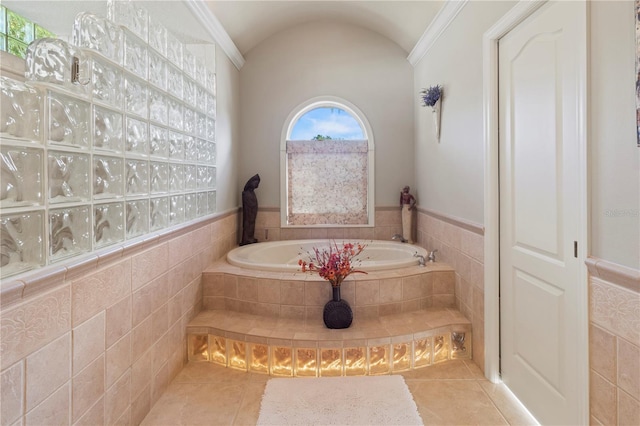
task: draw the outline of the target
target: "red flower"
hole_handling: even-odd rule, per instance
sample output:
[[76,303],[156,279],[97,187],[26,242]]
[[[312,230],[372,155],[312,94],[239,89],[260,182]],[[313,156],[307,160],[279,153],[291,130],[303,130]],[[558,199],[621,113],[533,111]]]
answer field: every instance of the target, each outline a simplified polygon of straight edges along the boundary
[[356,248],[352,243],[344,243],[341,249],[334,241],[329,247],[321,250],[315,247],[313,249],[313,254],[308,252],[309,262],[301,259],[297,262],[301,267],[302,272],[317,272],[321,277],[330,282],[333,287],[338,287],[347,276],[353,273],[367,273],[356,269],[352,266],[353,260],[360,260],[355,258],[362,253],[366,246],[358,243]]

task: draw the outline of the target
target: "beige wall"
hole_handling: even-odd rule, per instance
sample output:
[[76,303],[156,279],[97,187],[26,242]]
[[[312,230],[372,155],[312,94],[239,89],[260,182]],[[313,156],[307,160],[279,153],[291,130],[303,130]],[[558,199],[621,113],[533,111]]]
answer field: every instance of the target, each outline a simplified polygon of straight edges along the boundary
[[[484,177],[483,104],[482,35],[514,4],[510,2],[472,2],[468,3],[414,69],[414,98],[416,132],[415,145],[415,183],[419,205],[424,208],[483,224],[483,181]],[[437,84],[444,86],[441,114],[441,134],[439,143],[435,138],[431,108],[421,106],[417,93],[422,89]]]
[[375,206],[397,205],[401,188],[413,182],[413,103],[412,68],[406,59],[407,53],[388,39],[367,30],[333,21],[309,22],[281,32],[264,41],[245,55],[246,63],[240,72],[241,98],[241,166],[237,190],[241,192],[245,182],[257,172],[263,181],[256,193],[261,206],[280,207],[280,149],[282,129],[289,114],[302,102],[321,95],[337,96],[351,102],[364,113],[372,127],[375,142],[376,192]]
[[591,43],[589,70],[590,94],[590,128],[591,228],[591,255],[640,270],[640,148],[636,146],[635,109],[635,44],[634,1],[595,1],[590,3],[591,9],[590,33]]

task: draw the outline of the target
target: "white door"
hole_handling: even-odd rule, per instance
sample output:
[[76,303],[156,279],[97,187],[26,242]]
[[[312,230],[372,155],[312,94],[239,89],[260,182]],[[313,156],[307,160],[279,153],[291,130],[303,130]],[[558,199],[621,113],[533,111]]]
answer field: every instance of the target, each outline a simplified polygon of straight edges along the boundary
[[580,232],[579,208],[580,178],[579,149],[580,145],[578,80],[584,63],[578,46],[585,43],[582,29],[585,22],[585,7],[583,2],[548,2],[499,41],[500,177],[500,279],[501,369],[502,379],[515,394],[542,424],[578,424],[580,410],[576,378],[583,372],[575,361],[575,350],[581,324],[578,312],[581,263],[574,252]]

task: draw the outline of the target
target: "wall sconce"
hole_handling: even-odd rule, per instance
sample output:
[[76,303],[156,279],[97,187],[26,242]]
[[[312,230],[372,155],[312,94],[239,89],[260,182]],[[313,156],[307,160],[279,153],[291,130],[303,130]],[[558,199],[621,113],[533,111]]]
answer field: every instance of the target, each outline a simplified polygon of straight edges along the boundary
[[441,107],[441,103],[443,92],[443,88],[439,85],[434,85],[436,86],[431,86],[427,89],[423,89],[420,93],[422,102],[422,106],[426,107],[428,106],[432,108],[435,132],[436,134],[436,138],[439,143],[440,133],[440,125]]

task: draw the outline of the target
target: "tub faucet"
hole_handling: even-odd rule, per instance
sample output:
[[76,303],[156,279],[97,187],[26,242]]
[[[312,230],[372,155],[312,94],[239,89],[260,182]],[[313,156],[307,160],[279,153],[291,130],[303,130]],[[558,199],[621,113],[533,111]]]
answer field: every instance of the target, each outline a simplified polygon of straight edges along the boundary
[[416,251],[413,256],[418,258],[419,266],[425,266],[425,258],[424,256],[419,254]]
[[430,262],[434,262],[436,261],[435,257],[435,253],[438,252],[438,249],[436,249],[430,252],[429,253],[427,260]]
[[399,240],[403,243],[409,242],[401,235],[399,234],[395,234],[392,236],[392,240]]

